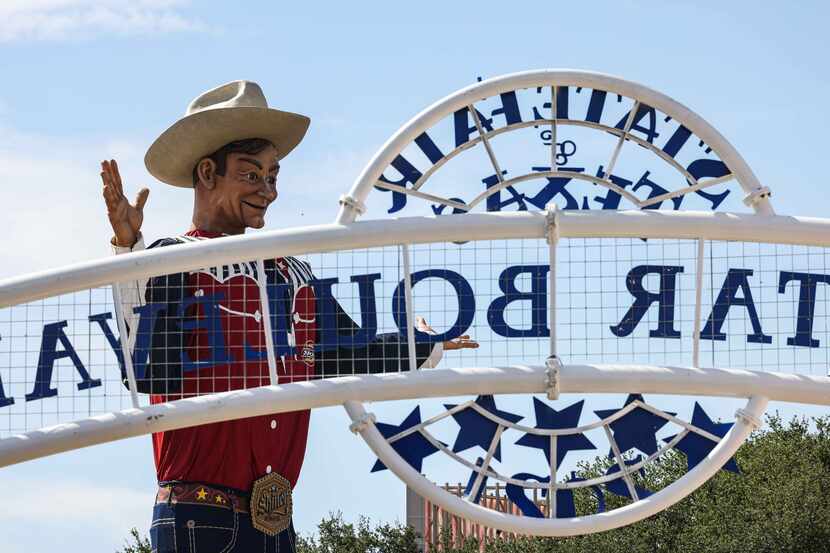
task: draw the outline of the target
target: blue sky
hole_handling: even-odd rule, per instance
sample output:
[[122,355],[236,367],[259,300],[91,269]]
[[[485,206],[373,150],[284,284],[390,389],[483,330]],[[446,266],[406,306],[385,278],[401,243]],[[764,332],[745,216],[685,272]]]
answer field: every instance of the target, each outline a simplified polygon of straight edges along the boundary
[[[535,68],[567,67],[605,72],[643,83],[678,99],[710,121],[736,146],[765,185],[771,187],[778,213],[828,217],[826,174],[828,68],[827,7],[821,2],[802,2],[788,9],[781,2],[603,2],[581,3],[522,2],[298,3],[248,2],[243,9],[226,2],[169,0],[6,0],[0,3],[0,166],[0,198],[7,235],[0,248],[0,278],[108,255],[109,229],[99,191],[98,160],[117,156],[129,188],[151,187],[144,232],[149,238],[179,233],[188,226],[190,193],[155,182],[142,166],[144,151],[157,134],[178,118],[194,96],[221,83],[241,78],[260,82],[272,106],[311,115],[312,126],[303,144],[282,164],[280,199],[268,215],[267,229],[332,221],[339,199],[377,148],[402,124],[428,104],[482,77]],[[18,499],[0,506],[0,530],[6,551],[113,551],[131,526],[148,527],[154,480],[149,438],[145,437],[0,469],[0,488]],[[367,476],[372,459],[367,448],[348,432],[346,416],[339,408],[314,412],[308,453],[296,500],[298,529],[309,532],[327,511],[340,509],[349,520],[362,513],[387,519],[403,516],[403,487],[389,475]],[[343,477],[341,459],[354,476]]]

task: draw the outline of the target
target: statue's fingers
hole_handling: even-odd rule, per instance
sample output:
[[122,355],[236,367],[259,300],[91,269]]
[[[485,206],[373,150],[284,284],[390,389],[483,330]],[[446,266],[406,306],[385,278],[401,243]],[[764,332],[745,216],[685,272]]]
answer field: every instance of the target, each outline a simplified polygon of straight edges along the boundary
[[135,202],[135,206],[137,210],[142,211],[145,205],[149,195],[149,189],[145,187],[140,190],[137,194]]
[[102,164],[106,176],[107,182],[113,189],[114,193],[122,194],[122,191],[118,183],[116,182],[112,168],[111,162],[105,160]]
[[117,206],[119,197],[111,185],[105,185],[103,188],[103,196],[108,210],[113,210]]
[[112,182],[116,189],[119,193],[123,194],[123,187],[121,178],[120,174],[116,160],[113,159],[109,161],[110,177]]

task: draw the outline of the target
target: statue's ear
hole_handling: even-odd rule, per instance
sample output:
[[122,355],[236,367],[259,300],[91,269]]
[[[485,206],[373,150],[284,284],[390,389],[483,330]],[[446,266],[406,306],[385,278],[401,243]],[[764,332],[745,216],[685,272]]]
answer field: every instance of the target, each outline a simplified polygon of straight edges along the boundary
[[196,171],[198,179],[198,185],[202,185],[207,189],[212,190],[216,185],[216,164],[211,158],[203,158],[198,163],[196,167]]

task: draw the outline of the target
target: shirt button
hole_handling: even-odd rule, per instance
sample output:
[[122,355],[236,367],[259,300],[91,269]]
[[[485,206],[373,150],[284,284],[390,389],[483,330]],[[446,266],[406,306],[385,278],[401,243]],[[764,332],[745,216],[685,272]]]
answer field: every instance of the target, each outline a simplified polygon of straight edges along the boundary
[[273,419],[270,422],[270,426],[272,430],[277,428],[277,421]]
[[266,468],[266,473],[269,474],[272,472],[272,468],[271,465],[268,465]]

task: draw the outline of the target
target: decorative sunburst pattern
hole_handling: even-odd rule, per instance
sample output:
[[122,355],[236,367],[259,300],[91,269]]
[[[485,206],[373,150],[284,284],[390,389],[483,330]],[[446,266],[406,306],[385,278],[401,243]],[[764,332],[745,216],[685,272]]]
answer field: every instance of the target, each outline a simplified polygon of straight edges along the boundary
[[[416,406],[400,425],[376,423],[378,429],[397,454],[419,472],[423,472],[424,459],[440,452],[462,466],[469,474],[463,496],[466,501],[478,504],[487,483],[503,483],[508,498],[528,517],[568,518],[577,516],[574,500],[574,491],[588,489],[595,499],[595,513],[605,511],[609,494],[636,501],[649,497],[657,490],[649,490],[642,477],[646,466],[674,449],[686,456],[688,471],[698,465],[722,440],[734,423],[715,423],[699,403],[695,403],[691,423],[680,419],[676,414],[651,405],[640,395],[629,395],[623,407],[593,411],[598,420],[581,425],[585,400],[579,400],[557,409],[538,397],[532,398],[535,423],[533,427],[520,424],[525,416],[499,409],[493,395],[483,395],[460,404],[444,404],[445,411],[422,421],[420,406]],[[598,443],[610,444],[603,474],[589,478],[579,477],[575,470],[563,478],[558,476],[569,453],[577,451],[600,451]],[[532,469],[520,470],[508,475],[503,468],[494,468],[494,461],[502,461],[502,445],[535,449],[542,455],[548,470],[546,474],[535,474]],[[450,417],[457,423],[452,448],[437,438],[431,427]],[[474,462],[458,454],[476,447],[485,453]],[[721,470],[740,472],[734,457]],[[544,500],[541,505],[526,495],[535,489]],[[372,471],[384,470],[386,466],[378,459]],[[517,440],[508,440],[507,432],[521,435]],[[665,435],[670,428],[678,428],[678,433]]]

